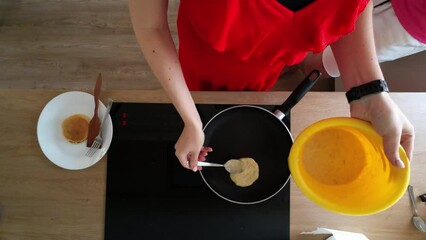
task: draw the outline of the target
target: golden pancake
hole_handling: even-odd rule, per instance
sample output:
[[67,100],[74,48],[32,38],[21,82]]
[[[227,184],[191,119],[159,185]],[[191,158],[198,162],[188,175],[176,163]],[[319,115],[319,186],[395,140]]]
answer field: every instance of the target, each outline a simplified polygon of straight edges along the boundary
[[71,143],[76,144],[80,143],[86,140],[88,135],[88,131],[90,118],[88,116],[81,114],[77,114],[70,116],[63,121],[62,124],[62,133],[65,138],[66,139]]
[[239,160],[244,167],[243,167],[241,172],[233,173],[230,174],[231,180],[238,186],[243,187],[247,187],[251,185],[258,179],[259,175],[259,169],[258,165],[254,159],[250,158],[241,158]]

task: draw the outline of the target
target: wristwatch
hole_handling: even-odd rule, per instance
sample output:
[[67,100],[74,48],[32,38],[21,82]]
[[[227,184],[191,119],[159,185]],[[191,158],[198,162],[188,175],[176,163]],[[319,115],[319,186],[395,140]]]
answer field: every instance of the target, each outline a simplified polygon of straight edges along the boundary
[[378,79],[352,88],[348,91],[346,93],[346,97],[349,103],[355,100],[357,100],[367,95],[383,92],[389,92],[389,90],[387,84],[384,80],[380,79]]

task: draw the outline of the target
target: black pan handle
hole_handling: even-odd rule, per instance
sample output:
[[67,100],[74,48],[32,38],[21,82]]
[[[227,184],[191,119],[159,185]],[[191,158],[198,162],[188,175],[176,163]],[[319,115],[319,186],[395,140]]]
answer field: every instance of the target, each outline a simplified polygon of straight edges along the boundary
[[282,105],[276,107],[274,114],[281,120],[287,115],[291,109],[292,108],[299,102],[314,85],[320,77],[322,73],[318,70],[313,70],[296,88],[285,101]]

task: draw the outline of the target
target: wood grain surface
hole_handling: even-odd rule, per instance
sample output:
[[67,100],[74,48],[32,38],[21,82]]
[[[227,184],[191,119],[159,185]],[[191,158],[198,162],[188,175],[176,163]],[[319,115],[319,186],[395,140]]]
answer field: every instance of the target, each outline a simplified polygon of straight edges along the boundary
[[[105,207],[106,169],[106,157],[90,168],[77,171],[64,170],[51,163],[42,153],[38,144],[36,127],[38,118],[44,106],[54,97],[64,91],[43,89],[31,90],[23,89],[21,90],[0,90],[0,135],[0,233],[0,240],[23,239],[103,239]],[[408,194],[404,195],[400,201],[388,210],[371,216],[361,217],[344,216],[327,211],[317,206],[305,197],[291,181],[291,239],[302,239],[298,234],[303,231],[311,231],[318,227],[322,227],[363,233],[371,240],[398,240],[403,239],[418,240],[425,239],[425,235],[417,231],[411,223],[411,212]],[[414,124],[417,134],[414,157],[411,165],[412,169],[411,183],[417,195],[426,192],[426,183],[423,176],[426,171],[426,126],[423,119],[426,114],[426,105],[420,103],[426,102],[426,94],[401,93],[391,95]],[[291,123],[292,134],[295,138],[307,125],[324,118],[338,116],[349,116],[348,107],[342,93],[311,92],[293,109]],[[196,102],[201,103],[275,104],[279,104],[290,94],[286,92],[252,93],[248,92],[194,92],[193,96]],[[112,98],[118,102],[169,102],[166,96],[161,90],[153,91],[140,91],[112,90],[101,92],[101,99],[106,103],[107,98]],[[420,215],[426,219],[426,205],[417,199]]]
[[[0,2],[0,73],[0,88],[43,88],[66,89],[91,89],[98,73],[103,73],[105,77],[105,89],[156,89],[160,88],[143,57],[135,38],[130,20],[127,0],[83,0],[79,1],[69,0],[52,0],[48,1],[30,0],[5,0]],[[175,23],[178,1],[170,1],[170,11],[169,18],[172,25],[172,35],[177,37]]]

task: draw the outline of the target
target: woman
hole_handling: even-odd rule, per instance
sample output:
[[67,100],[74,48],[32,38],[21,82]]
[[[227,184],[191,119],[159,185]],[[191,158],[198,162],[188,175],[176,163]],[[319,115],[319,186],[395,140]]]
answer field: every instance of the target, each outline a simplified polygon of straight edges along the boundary
[[[176,155],[183,167],[197,171],[197,160],[202,160],[211,149],[203,147],[204,137],[201,121],[189,90],[237,90],[266,91],[272,87],[284,66],[300,63],[309,51],[320,52],[328,45],[332,46],[341,74],[344,87],[348,90],[384,78],[376,57],[373,39],[371,16],[372,6],[367,0],[339,1],[323,0],[267,0],[263,1],[227,0],[204,1],[200,0],[181,0],[178,17],[179,51],[178,55],[170,33],[167,18],[167,0],[130,0],[129,5],[134,31],[145,58],[184,121],[184,129],[175,146]],[[391,99],[387,91],[379,91],[350,102],[351,116],[369,121],[384,138],[384,147],[386,155],[395,166],[404,167],[397,150],[400,142],[411,158],[413,149],[414,133],[412,125]]]

